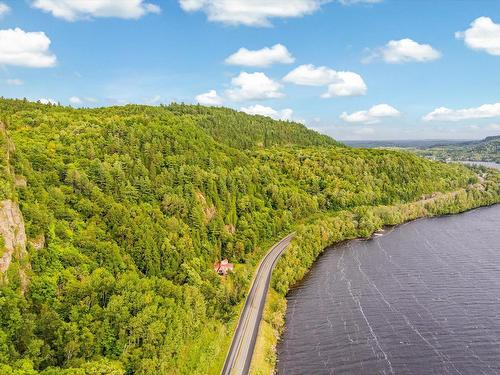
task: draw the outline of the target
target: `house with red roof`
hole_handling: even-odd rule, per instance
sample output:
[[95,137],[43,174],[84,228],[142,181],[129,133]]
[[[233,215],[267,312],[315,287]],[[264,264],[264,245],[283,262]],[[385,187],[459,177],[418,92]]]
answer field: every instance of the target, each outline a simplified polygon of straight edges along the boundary
[[227,275],[228,271],[229,271],[233,272],[234,268],[234,266],[231,262],[230,264],[227,259],[225,259],[223,260],[215,263],[214,266],[214,271],[220,275]]

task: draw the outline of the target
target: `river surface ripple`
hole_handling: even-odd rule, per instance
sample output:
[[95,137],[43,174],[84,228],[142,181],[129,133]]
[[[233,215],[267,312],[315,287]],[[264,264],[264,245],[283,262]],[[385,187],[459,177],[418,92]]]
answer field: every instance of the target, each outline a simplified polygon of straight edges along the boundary
[[368,241],[354,240],[325,250],[304,280],[291,290],[287,298],[286,328],[278,347],[278,374],[500,374],[500,204],[458,215],[419,220],[397,227],[383,236]]

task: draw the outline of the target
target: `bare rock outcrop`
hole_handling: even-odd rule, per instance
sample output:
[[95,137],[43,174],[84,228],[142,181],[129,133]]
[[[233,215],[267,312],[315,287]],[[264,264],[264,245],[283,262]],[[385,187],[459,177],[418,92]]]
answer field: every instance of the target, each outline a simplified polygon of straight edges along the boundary
[[27,241],[23,217],[18,205],[18,204],[10,200],[4,200],[0,202],[0,238],[4,240],[0,244],[3,242],[3,254],[0,259],[0,272],[5,273],[9,267],[15,253],[21,259],[26,253],[26,245]]
[[40,250],[44,248],[46,240],[44,235],[42,234],[40,235],[39,235],[35,238],[30,240],[29,243],[35,250]]

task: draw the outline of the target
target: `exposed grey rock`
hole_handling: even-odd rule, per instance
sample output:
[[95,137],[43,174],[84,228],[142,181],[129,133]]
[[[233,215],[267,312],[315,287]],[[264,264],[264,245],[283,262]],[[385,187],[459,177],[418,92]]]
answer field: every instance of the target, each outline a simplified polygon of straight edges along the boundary
[[27,240],[26,235],[23,217],[18,205],[18,204],[10,200],[4,200],[0,202],[0,236],[2,236],[4,244],[4,252],[0,260],[0,272],[4,273],[9,268],[13,255],[16,253],[20,258],[24,256],[26,252],[26,244]]
[[42,233],[41,235],[39,235],[35,238],[31,240],[30,241],[31,246],[36,250],[42,250],[45,245],[45,237]]

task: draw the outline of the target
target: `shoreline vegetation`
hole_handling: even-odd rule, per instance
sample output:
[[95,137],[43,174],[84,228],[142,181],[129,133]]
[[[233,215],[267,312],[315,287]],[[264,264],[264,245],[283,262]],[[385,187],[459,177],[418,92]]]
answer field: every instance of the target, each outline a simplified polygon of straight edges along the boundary
[[488,206],[500,203],[500,173],[491,170],[486,173],[484,168],[475,168],[483,172],[480,178],[482,182],[457,191],[445,193],[437,193],[414,202],[389,206],[360,207],[350,211],[346,210],[330,215],[323,214],[296,227],[296,234],[289,247],[280,259],[273,273],[250,370],[251,375],[272,374],[276,372],[277,356],[276,348],[285,327],[285,317],[287,305],[286,294],[296,283],[300,282],[313,266],[314,262],[327,248],[348,240],[372,238],[373,234],[387,226],[393,227],[419,219],[460,213],[481,207]]
[[[483,187],[453,195],[448,212],[467,205],[466,200],[490,202],[498,198],[498,178],[484,170],[430,161],[402,151],[353,149],[297,123],[249,115],[226,108],[175,104],[157,107],[136,105],[82,109],[17,100],[0,99],[0,198],[1,210],[17,206],[15,221],[25,234],[13,243],[16,231],[9,225],[0,225],[0,253],[6,255],[0,280],[0,373],[8,375],[84,375],[102,372],[115,375],[182,374],[219,374],[256,265],[274,242],[299,227],[300,234],[277,266],[266,319],[276,327],[282,326],[285,293],[291,285],[302,277],[323,247],[340,239],[368,235],[383,223],[395,223],[424,213],[422,208],[403,205],[426,197],[427,211],[437,213],[435,191],[452,192],[479,183]],[[222,278],[214,272],[213,263],[226,258],[236,266],[234,272]],[[273,354],[264,349],[261,356],[271,367]],[[273,330],[265,331],[271,341],[276,335]]]

